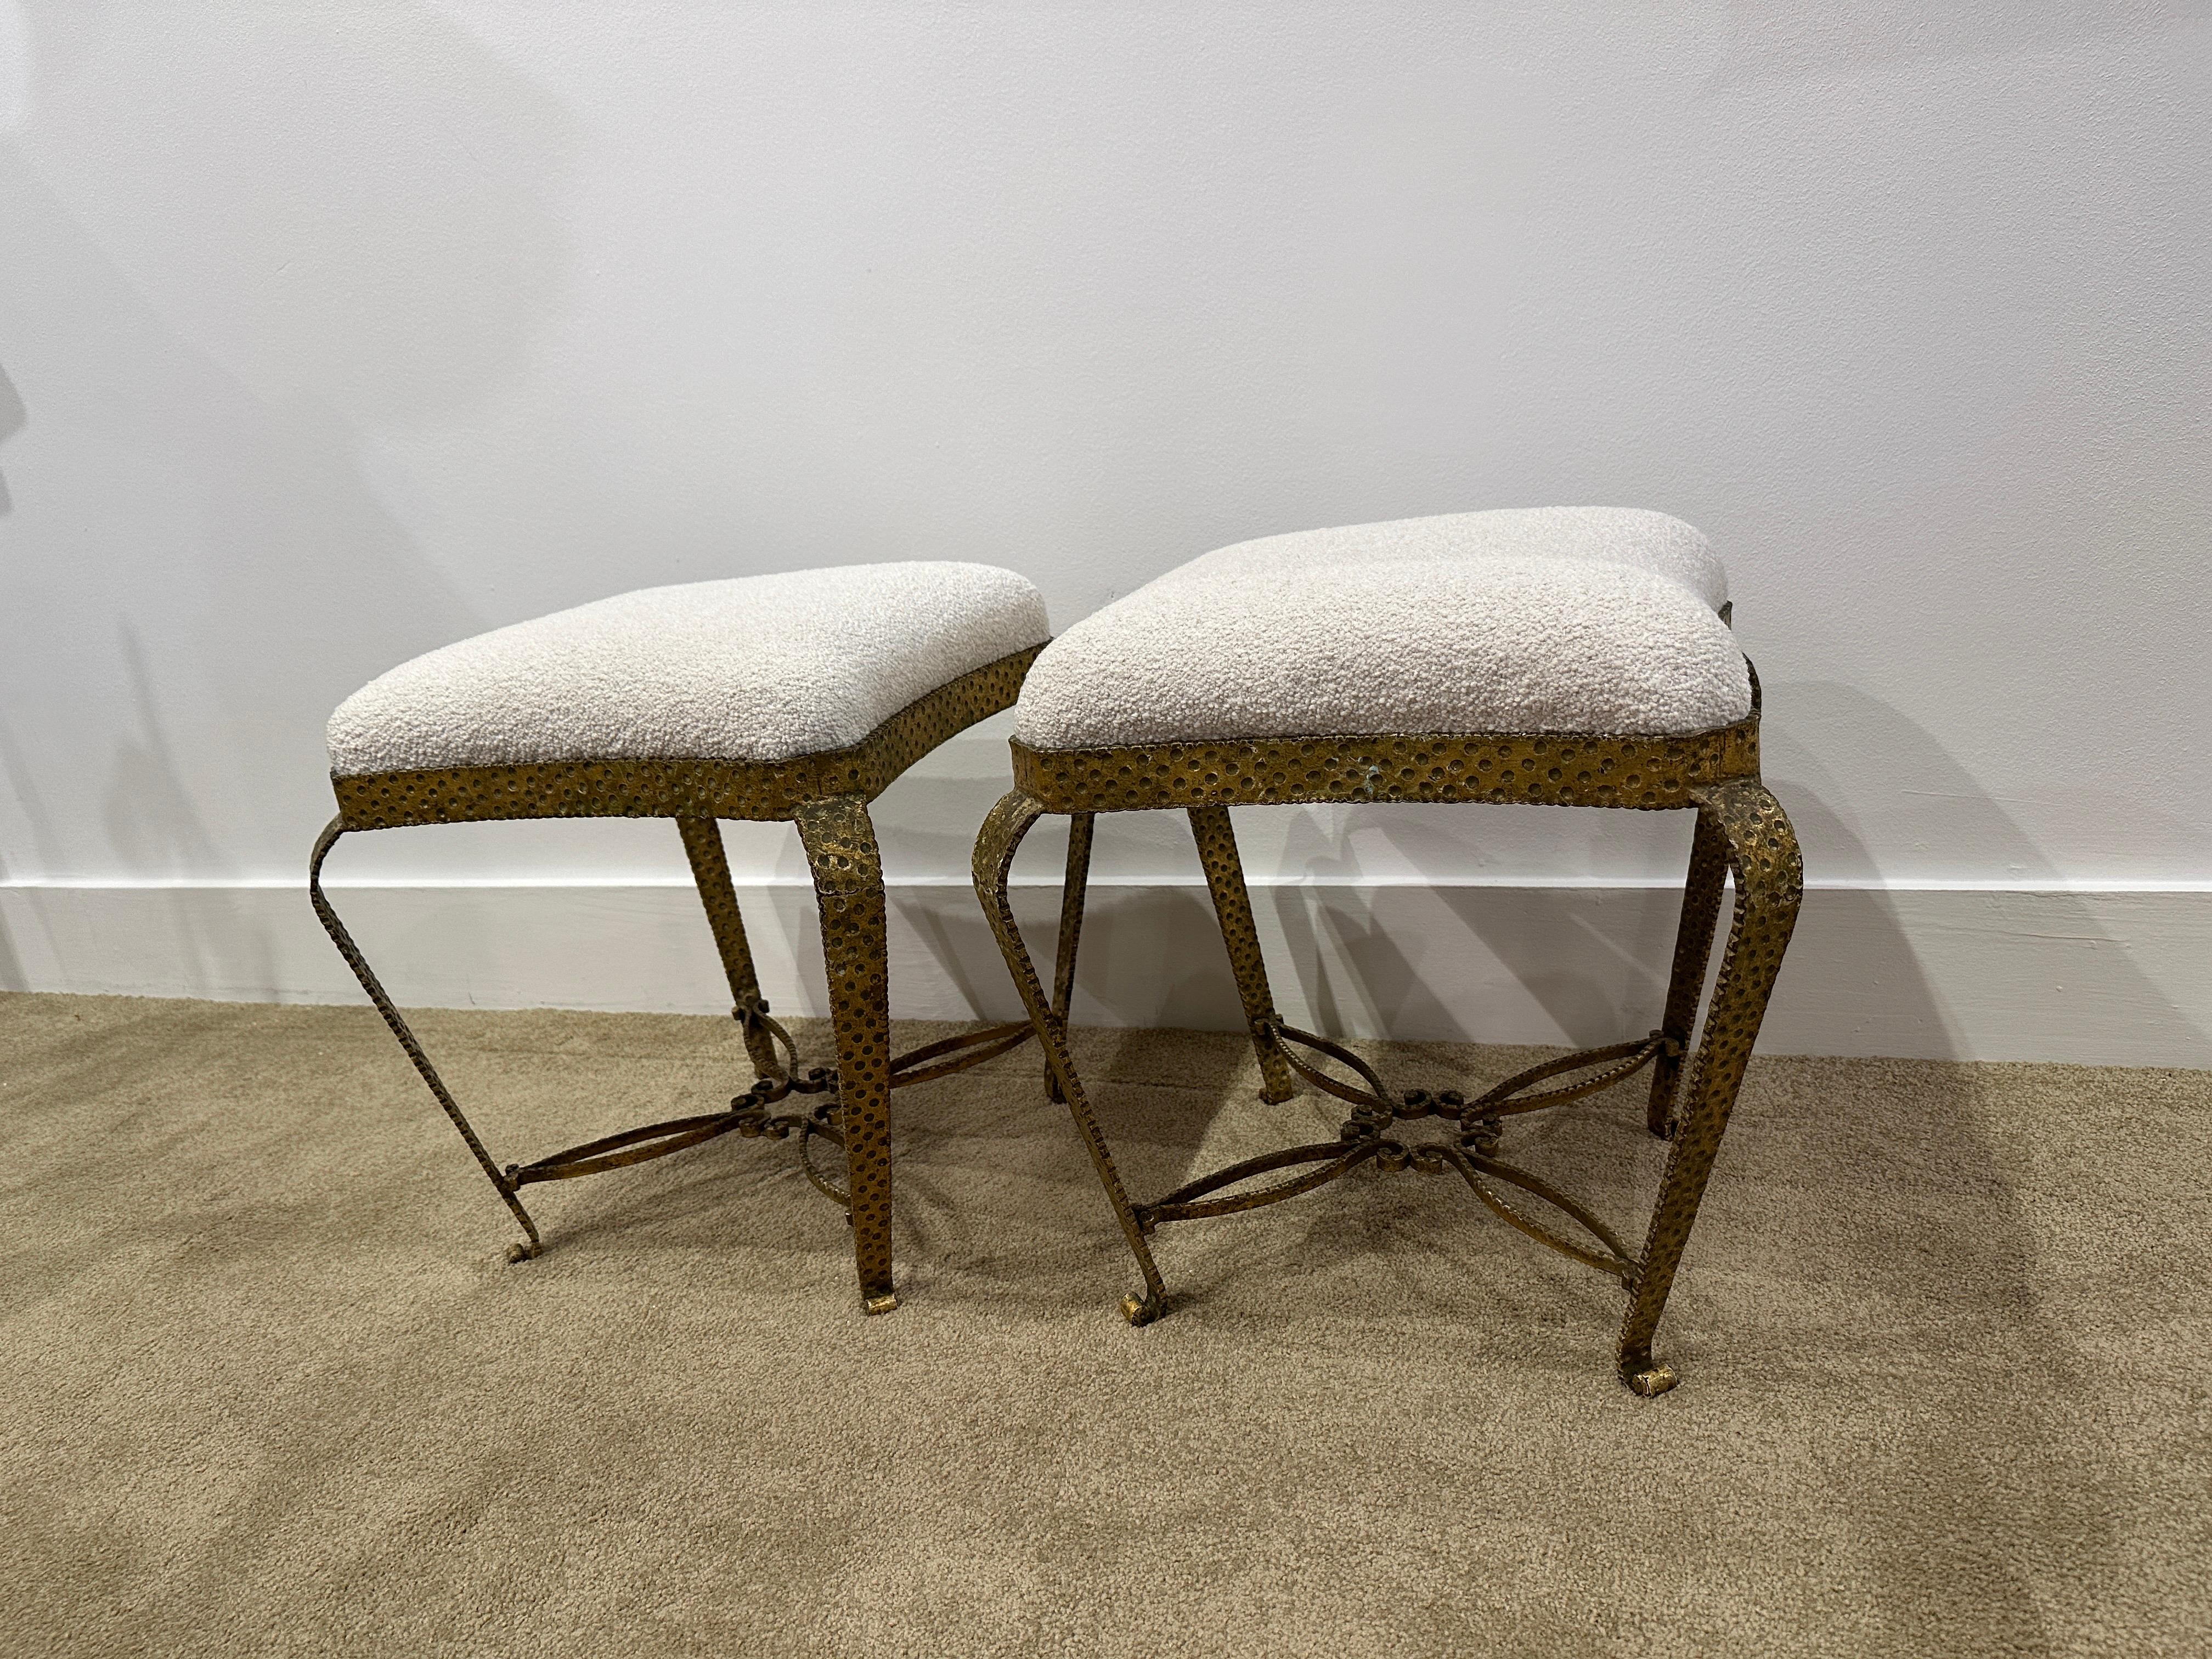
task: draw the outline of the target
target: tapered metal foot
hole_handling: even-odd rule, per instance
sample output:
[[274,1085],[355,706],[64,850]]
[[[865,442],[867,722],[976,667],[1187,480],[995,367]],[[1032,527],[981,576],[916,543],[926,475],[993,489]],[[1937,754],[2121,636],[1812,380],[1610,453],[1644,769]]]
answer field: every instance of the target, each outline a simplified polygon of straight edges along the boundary
[[1164,1285],[1066,1048],[1064,1027],[1054,1013],[1014,921],[1008,892],[1012,860],[1021,842],[1045,809],[1018,788],[1002,798],[986,820],[976,843],[974,864],[975,887],[1050,1067],[1145,1281],[1146,1294],[1124,1303],[1132,1323],[1146,1323],[1164,1310]]
[[1620,1379],[1632,1392],[1641,1397],[1651,1397],[1672,1389],[1680,1381],[1678,1374],[1670,1365],[1653,1361],[1648,1354],[1636,1358],[1623,1360],[1620,1369]]
[[833,1025],[838,1052],[837,1087],[858,1287],[868,1313],[889,1311],[896,1301],[893,1292],[891,1121],[885,904],[879,852],[864,799],[856,795],[811,800],[794,814],[817,891]]
[[1164,1299],[1156,1293],[1147,1292],[1142,1294],[1133,1292],[1124,1296],[1121,1302],[1121,1310],[1128,1323],[1133,1327],[1141,1327],[1152,1322],[1163,1316],[1166,1310]]
[[[1655,1335],[1730,1115],[1796,917],[1802,890],[1802,863],[1794,832],[1779,803],[1755,780],[1738,780],[1691,791],[1700,811],[1700,845],[1720,847],[1736,890],[1734,912],[1712,1000],[1680,1107],[1667,1115],[1671,1146],[1617,1347],[1623,1379],[1640,1395],[1662,1392],[1674,1382],[1671,1370],[1650,1361]],[[1702,976],[1703,957],[1688,952]]]
[[517,1196],[516,1185],[492,1158],[332,907],[320,884],[320,872],[328,854],[345,831],[343,817],[331,819],[312,851],[308,871],[308,896],[315,914],[387,1026],[526,1237],[528,1244],[511,1246],[509,1250],[521,1249],[532,1257],[542,1249],[542,1240],[533,1220]]

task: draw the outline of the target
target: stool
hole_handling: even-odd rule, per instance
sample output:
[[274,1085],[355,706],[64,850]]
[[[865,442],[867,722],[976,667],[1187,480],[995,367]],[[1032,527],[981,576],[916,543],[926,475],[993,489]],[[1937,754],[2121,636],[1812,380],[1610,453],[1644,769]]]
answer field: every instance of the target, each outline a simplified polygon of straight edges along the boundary
[[[809,1179],[848,1211],[863,1305],[872,1314],[896,1307],[890,1237],[890,1091],[959,1070],[1026,1042],[1030,1025],[1004,1025],[893,1058],[889,1054],[884,890],[868,804],[916,760],[963,729],[1010,704],[1048,630],[1042,595],[1019,574],[981,565],[916,562],[781,574],[636,591],[460,641],[393,669],[339,705],[327,728],[338,811],[314,847],[309,870],[310,900],[334,943],[526,1236],[508,1259],[535,1257],[544,1243],[519,1194],[526,1185],[603,1172],[682,1150],[731,1132],[799,1139]],[[343,833],[425,823],[581,816],[675,818],[723,963],[757,1081],[723,1111],[628,1129],[522,1164],[495,1163],[331,907],[319,884],[324,860]],[[838,1065],[799,1070],[790,1038],[761,997],[717,820],[793,821],[805,847],[818,900]],[[843,1147],[847,1181],[842,1190],[814,1167],[810,1142],[819,1136]],[[769,1109],[794,1094],[826,1097],[807,1113],[775,1115]]]
[[[1532,1238],[1620,1281],[1629,1297],[1616,1355],[1620,1376],[1640,1395],[1671,1388],[1676,1373],[1652,1358],[1652,1341],[1793,926],[1802,882],[1792,826],[1759,780],[1758,682],[1731,635],[1724,571],[1698,531],[1662,514],[1623,509],[1549,508],[1458,514],[1274,537],[1212,552],[1166,574],[1068,630],[1039,656],[1020,695],[1012,753],[1016,786],[991,812],[975,849],[975,888],[1044,1048],[1055,1095],[1069,1106],[1145,1280],[1122,1307],[1138,1325],[1164,1312],[1165,1289],[1148,1243],[1161,1224],[1251,1209],[1298,1195],[1361,1166],[1457,1174],[1481,1203]],[[1313,801],[1499,803],[1695,811],[1696,825],[1670,984],[1657,1030],[1538,1066],[1478,1095],[1389,1091],[1368,1064],[1333,1041],[1285,1024],[1273,1005],[1227,808]],[[1187,810],[1261,1067],[1263,1101],[1287,1099],[1298,1079],[1354,1108],[1338,1139],[1249,1158],[1143,1205],[1129,1200],[1064,1041],[1094,813],[1164,808]],[[1500,1156],[1505,1121],[1619,1084],[1649,1066],[1648,1128],[1672,1143],[1642,1249],[1633,1254],[1590,1209]],[[1045,812],[1069,815],[1073,827],[1054,997],[1045,995],[1008,905],[1008,873],[1020,841]],[[1725,878],[1735,878],[1734,910],[1716,990],[1682,1087]],[[1404,1139],[1413,1120],[1444,1119],[1444,1139]],[[1324,1070],[1300,1051],[1346,1068],[1350,1079]]]

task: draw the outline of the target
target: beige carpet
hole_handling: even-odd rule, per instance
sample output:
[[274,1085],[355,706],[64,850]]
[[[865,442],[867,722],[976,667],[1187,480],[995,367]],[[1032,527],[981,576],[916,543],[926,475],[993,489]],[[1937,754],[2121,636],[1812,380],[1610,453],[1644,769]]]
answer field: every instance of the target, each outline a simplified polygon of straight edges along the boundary
[[[647,1167],[535,1192],[550,1254],[508,1267],[506,1217],[371,1012],[18,995],[0,1000],[0,1644],[9,1654],[1387,1654],[2200,1653],[2212,1634],[2212,1295],[2207,1286],[2212,1075],[1765,1058],[1755,1065],[1660,1345],[1686,1381],[1659,1401],[1632,1398],[1610,1372],[1618,1291],[1495,1223],[1446,1182],[1407,1174],[1352,1180],[1267,1214],[1164,1230],[1162,1262],[1184,1305],[1152,1329],[1129,1330],[1115,1305],[1133,1275],[1063,1112],[1042,1098],[1033,1054],[900,1097],[900,1312],[858,1316],[844,1227],[778,1145],[729,1139]],[[639,1016],[437,1013],[422,1030],[497,1152],[519,1158],[647,1116],[708,1109],[732,1091],[743,1055],[727,1021]],[[1096,1032],[1080,1048],[1134,1184],[1155,1193],[1185,1170],[1334,1121],[1308,1103],[1266,1109],[1231,1038]],[[1624,1221],[1659,1161],[1632,1094],[1571,1106],[1508,1139]],[[1503,1076],[1522,1051],[1376,1046],[1394,1081]]]

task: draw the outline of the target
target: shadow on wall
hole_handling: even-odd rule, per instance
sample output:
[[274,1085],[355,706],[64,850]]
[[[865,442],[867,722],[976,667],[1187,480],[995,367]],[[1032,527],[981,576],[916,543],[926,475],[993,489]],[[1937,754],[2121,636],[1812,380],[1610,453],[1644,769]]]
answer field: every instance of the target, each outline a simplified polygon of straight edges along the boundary
[[[2074,1491],[2080,1428],[2063,1410],[2066,1379],[2082,1362],[2039,1297],[2037,1242],[2020,1188],[2020,1158],[2002,1143],[1975,1071],[1921,1066],[1898,1075],[1835,1073],[1820,1111],[1777,1121],[1760,1109],[1756,1072],[1723,1163],[1764,1166],[1765,1177],[1815,1196],[1796,1205],[1795,1237],[1765,1240],[1766,1249],[1823,1255],[1862,1267],[1841,1316],[1883,1320],[1924,1337],[1929,1351],[2033,1353],[2058,1385],[2018,1424],[2017,1455],[2001,1469],[1987,1467],[1956,1425],[1980,1405],[1972,1377],[1900,1430],[1898,1455],[1870,1464],[1858,1499],[1897,1518],[1866,1550],[1869,1568],[1887,1589],[1875,1616],[1890,1628],[1923,1632],[1959,1616],[1955,1607],[1929,1604],[1959,1582],[1991,1586],[1970,1621],[2033,1650],[2048,1643],[2047,1620],[2021,1571],[1970,1571],[1975,1540],[1960,1532],[1956,1501],[1930,1508],[1927,1492],[1977,1494],[1966,1512],[2016,1505],[2045,1513]],[[2023,882],[2056,874],[2033,842],[1926,729],[1863,690],[1829,682],[1769,685],[1762,748],[1765,778],[1796,826],[1811,881],[1850,885],[1814,896],[1802,915],[1769,1017],[1787,1019],[1791,995],[1852,996],[1851,1028],[1890,1035],[1877,1046],[1957,1056],[1962,1023],[1929,980],[1883,880],[1877,848],[1899,842],[1861,823],[1852,787],[1821,757],[1877,755],[1885,775],[1914,793],[1946,798],[1976,829],[1956,863],[2021,872]],[[1942,1170],[1976,1195],[1972,1205],[1926,1205],[1928,1170]],[[2109,1516],[2075,1531],[2072,1546],[2093,1559],[2110,1552]],[[1832,1352],[1844,1340],[1812,1331],[1803,1352]],[[1850,964],[1844,976],[1820,971],[1830,960]],[[1918,1205],[1885,1202],[1890,1194],[1923,1197]]]
[[[1630,887],[1626,894],[1564,896],[1556,889],[1516,884],[1450,884],[1414,889],[1366,885],[1352,839],[1362,832],[1386,842],[1408,866],[1418,869],[1435,836],[1421,817],[1443,811],[1523,819],[1539,809],[1561,823],[1571,809],[1485,805],[1456,808],[1371,808],[1326,819],[1303,813],[1285,840],[1284,859],[1308,884],[1267,893],[1291,956],[1282,967],[1287,982],[1296,982],[1321,1031],[1340,1035],[1366,1029],[1414,1040],[1501,1040],[1485,1012],[1498,998],[1532,1004],[1575,1045],[1616,1042],[1625,1027],[1648,1028],[1646,1008],[1662,1002],[1671,933],[1662,944],[1656,919],[1668,904],[1663,893]],[[1510,986],[1439,981],[1419,953],[1419,932],[1437,914],[1448,915],[1474,937],[1510,975]],[[1615,939],[1620,918],[1594,927],[1585,908],[1594,902],[1614,908],[1625,901],[1637,910],[1628,955]]]
[[[94,64],[99,72],[41,76],[27,129],[0,146],[0,204],[12,250],[0,279],[0,312],[55,349],[70,373],[32,388],[44,419],[73,434],[68,454],[43,463],[38,546],[15,549],[57,574],[53,635],[33,665],[52,694],[113,732],[100,811],[124,874],[155,879],[296,869],[330,809],[320,728],[337,701],[395,662],[485,627],[486,620],[386,507],[361,465],[365,432],[466,410],[527,363],[532,325],[556,299],[568,253],[549,198],[568,166],[572,118],[454,23],[422,3],[219,11],[193,20],[187,43],[158,12],[97,11],[73,3],[31,9],[40,70]],[[0,740],[48,874],[112,873],[64,806],[70,775],[89,762],[65,734],[21,726]],[[139,544],[117,550],[117,501]],[[72,548],[81,522],[109,544]]]
[[[1773,688],[1765,744],[1769,781],[1796,821],[1813,887],[1771,1011],[1762,1047],[1956,1058],[1985,1050],[1991,1036],[2017,1026],[2017,1001],[2045,1005],[2074,994],[2091,1047],[2140,1043],[2148,1054],[2201,1054],[2209,1037],[2112,936],[2094,906],[2064,892],[2058,872],[2022,828],[1924,728],[1854,686],[1812,682]],[[1594,1046],[1650,1029],[1662,1009],[1679,913],[1679,890],[1665,887],[1367,884],[1353,836],[1383,838],[1406,862],[1418,865],[1425,833],[1395,808],[1356,815],[1300,816],[1283,841],[1286,866],[1302,882],[1259,890],[1255,901],[1282,930],[1284,949],[1270,965],[1287,1013],[1300,1000],[1320,1030],[1338,1034],[1376,1031],[1417,1040],[1524,1040],[1532,1022],[1549,1022],[1569,1043]],[[2027,908],[1929,894],[1905,915],[1881,865],[1897,848],[1915,848],[1926,864],[2001,871],[2034,896]],[[1934,800],[1968,832],[1955,849],[1928,848],[1915,804]],[[1679,839],[1678,867],[1686,865],[1691,815],[1666,814]],[[1890,816],[1871,823],[1854,804],[1863,798]],[[2035,950],[2007,951],[2009,940],[2033,933]],[[1526,815],[1535,808],[1483,807],[1481,812]],[[1955,952],[1923,965],[1921,950]],[[1876,757],[1855,777],[1853,757]],[[1456,925],[1464,945],[1440,936]]]
[[[112,843],[131,868],[146,876],[190,876],[198,872],[224,867],[225,854],[196,806],[186,780],[187,774],[156,696],[140,632],[127,618],[120,625],[119,646],[128,682],[134,731],[118,738],[104,818]],[[194,895],[173,890],[167,899],[171,930],[181,945],[196,987],[216,997],[255,998],[279,982],[273,945],[266,938],[256,938],[241,960],[234,944],[211,948],[203,939],[204,919],[195,917]],[[231,919],[217,930],[225,940],[241,941],[249,935],[245,915],[234,896],[224,896]]]
[[[1076,1024],[1151,1028],[1164,1023],[1174,1027],[1210,1030],[1242,1030],[1244,1018],[1204,888],[1096,884],[1090,888],[1080,938]],[[1007,1021],[1024,1018],[1021,1002],[987,920],[973,902],[902,902],[895,893],[893,907],[921,939],[935,976],[952,985],[965,1005],[965,1018]],[[1054,981],[1060,890],[1056,871],[1048,889],[1018,885],[1012,890],[1017,917],[1040,981],[1049,993]],[[820,950],[810,933],[801,950],[801,973],[819,980]],[[894,1016],[905,1006],[896,972],[892,989]],[[1035,877],[1025,855],[1019,868],[1024,879]]]
[[[3,444],[27,424],[27,415],[20,396],[3,368],[0,368],[0,444]],[[8,489],[4,472],[0,472],[0,517],[12,511],[13,502]]]
[[[1808,903],[1777,991],[1776,1012],[1787,1018],[1793,980],[1832,1000],[1844,997],[1850,1028],[1899,1036],[1881,1049],[1955,1058],[1969,1053],[2021,981],[1972,982],[1945,974],[1951,999],[1936,991],[1899,916],[1897,898],[1885,888],[1876,848],[1911,844],[1917,825],[1867,823],[1856,806],[1856,791],[1822,757],[1878,756],[1884,787],[1866,798],[1887,803],[1934,798],[1944,802],[1946,821],[1971,824],[1967,842],[1943,863],[2004,872],[2009,883],[2038,890],[2035,936],[2048,945],[2094,951],[2100,1006],[2084,1012],[2136,1032],[2148,1052],[2173,1054],[2203,1048],[2207,1036],[2110,935],[2087,903],[2063,890],[2062,875],[2024,830],[1932,734],[1889,705],[1852,685],[1815,681],[1770,688],[1767,708],[1787,712],[1762,734],[1765,775],[1796,825],[1812,883],[1846,886]],[[2040,951],[2018,963],[2023,976],[2067,971],[2057,957]],[[1849,980],[1802,969],[1829,957],[1853,964]]]

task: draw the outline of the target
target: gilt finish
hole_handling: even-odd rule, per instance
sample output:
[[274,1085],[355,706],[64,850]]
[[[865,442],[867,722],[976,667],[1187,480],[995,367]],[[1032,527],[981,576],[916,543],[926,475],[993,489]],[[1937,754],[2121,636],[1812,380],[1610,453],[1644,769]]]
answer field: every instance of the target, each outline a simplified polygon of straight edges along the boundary
[[1341,736],[1172,743],[1125,747],[1044,750],[1012,744],[1015,784],[1054,813],[1316,802],[1422,801],[1608,806],[1658,810],[1693,806],[1692,791],[1717,781],[1759,776],[1757,703],[1752,716],[1735,725],[1678,737],[1504,733]]
[[[1070,1017],[1082,923],[1085,911],[1095,820],[1088,811],[1069,814],[1069,836],[1063,889],[1061,915],[1054,963],[1054,986],[1052,1003],[1053,1018],[1063,1032]],[[1048,1097],[1056,1103],[1065,1103],[1055,1074],[1048,1062],[1046,1081]]]
[[[1623,1382],[1645,1396],[1673,1387],[1677,1374],[1652,1357],[1652,1342],[1791,932],[1802,890],[1802,865],[1790,821],[1758,779],[1759,695],[1754,673],[1753,713],[1738,725],[1680,736],[1496,733],[1322,737],[1046,751],[1013,744],[1016,785],[988,817],[975,848],[977,893],[1043,1047],[1055,1095],[1067,1103],[1144,1280],[1122,1303],[1133,1324],[1158,1318],[1168,1304],[1150,1239],[1161,1225],[1252,1210],[1300,1195],[1360,1167],[1457,1176],[1477,1200],[1528,1237],[1620,1281],[1629,1295],[1615,1360]],[[1481,1093],[1391,1091],[1367,1063],[1337,1042],[1285,1026],[1273,1007],[1226,806],[1293,802],[1459,801],[1696,811],[1698,818],[1662,1025],[1646,1036],[1547,1061]],[[1282,1149],[1199,1177],[1149,1204],[1129,1198],[1065,1042],[1065,994],[1048,1003],[1012,915],[1006,890],[1015,851],[1042,815],[1170,808],[1188,810],[1262,1073],[1262,1099],[1286,1098],[1292,1075],[1354,1108],[1335,1140]],[[1589,1207],[1501,1157],[1506,1120],[1609,1089],[1650,1066],[1647,1126],[1672,1144],[1641,1253],[1636,1254]],[[1688,1053],[1726,877],[1733,874],[1736,897],[1718,981],[1695,1054]],[[1072,854],[1058,980],[1070,981],[1079,872]],[[1432,1118],[1447,1128],[1443,1139],[1412,1139],[1408,1128]],[[1349,1070],[1350,1081],[1299,1057],[1302,1049]]]
[[[309,898],[332,940],[526,1237],[507,1253],[518,1262],[540,1254],[544,1238],[519,1195],[524,1186],[606,1172],[690,1148],[729,1133],[798,1139],[807,1178],[849,1212],[862,1305],[871,1314],[896,1308],[890,1232],[890,1091],[963,1070],[1030,1040],[1027,1021],[971,1033],[894,1057],[890,1053],[884,893],[880,862],[866,805],[914,762],[961,730],[1012,704],[1038,647],[1002,658],[923,696],[850,747],[775,763],[682,759],[574,762],[416,770],[332,778],[339,813],[324,830],[310,858]],[[345,832],[427,823],[599,815],[675,818],[724,969],[756,1081],[723,1110],[628,1128],[523,1164],[498,1164],[483,1144],[331,906],[319,879],[328,852]],[[717,819],[794,820],[807,854],[819,904],[838,1065],[800,1068],[789,1036],[762,997]],[[842,1188],[812,1162],[817,1139],[843,1149],[846,1169]],[[822,1097],[805,1112],[772,1112],[792,1096]]]
[[892,1285],[890,1238],[890,1054],[884,895],[878,851],[866,805],[857,795],[809,803],[795,818],[806,852],[817,897],[836,1040],[848,1197],[861,1294],[868,1313],[888,1312],[897,1305]]
[[332,778],[343,828],[354,831],[423,823],[568,817],[656,817],[769,821],[791,819],[807,802],[850,794],[871,801],[924,755],[968,726],[1012,704],[1039,647],[1016,653],[955,679],[916,700],[852,746],[775,762],[686,758],[572,761],[409,770]]
[[1230,816],[1225,805],[1189,807],[1188,817],[1262,1075],[1261,1100],[1275,1104],[1291,1097],[1296,1091],[1288,1059],[1275,1036],[1281,1023],[1276,1015]]
[[[733,1011],[764,1006],[739,907],[736,897],[717,819],[687,817],[677,820],[692,873],[717,945],[731,992]],[[775,1070],[775,1044],[765,1027],[739,1013],[746,1047],[757,1076],[767,1077]]]

